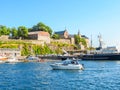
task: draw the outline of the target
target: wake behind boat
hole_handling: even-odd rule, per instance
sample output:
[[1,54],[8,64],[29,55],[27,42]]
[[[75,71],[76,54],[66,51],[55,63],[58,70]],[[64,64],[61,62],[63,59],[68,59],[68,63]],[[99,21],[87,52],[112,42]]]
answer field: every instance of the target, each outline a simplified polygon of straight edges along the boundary
[[80,63],[76,60],[66,60],[61,63],[57,63],[49,65],[54,69],[61,70],[59,69],[63,70],[61,69],[72,70],[70,69],[74,70],[78,70],[76,69],[81,70],[85,69],[84,68],[83,64],[78,64]]

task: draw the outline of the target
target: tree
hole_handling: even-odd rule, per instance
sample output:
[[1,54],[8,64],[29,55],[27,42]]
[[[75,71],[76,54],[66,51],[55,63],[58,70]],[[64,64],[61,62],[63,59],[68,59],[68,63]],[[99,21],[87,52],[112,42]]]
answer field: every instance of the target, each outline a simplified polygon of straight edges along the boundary
[[60,36],[57,34],[53,34],[52,38],[55,39],[60,39]]
[[30,32],[32,29],[33,28],[28,28],[28,32]]
[[51,49],[46,45],[44,45],[44,48],[45,54],[49,54],[53,53]]
[[75,44],[79,44],[80,43],[80,39],[79,35],[74,35],[75,40]]
[[85,39],[84,38],[80,38],[80,41],[82,44],[83,45],[86,47],[87,47],[87,44]]
[[31,54],[30,50],[29,45],[25,44],[24,43],[21,51],[21,55],[26,56]]
[[48,26],[41,22],[40,22],[36,25],[34,25],[30,31],[45,31],[49,33],[51,36],[52,34],[52,29]]
[[18,30],[17,29],[13,27],[12,29],[11,27],[11,30],[12,38],[17,38],[18,36]]
[[0,31],[1,35],[8,35],[9,34],[7,30],[7,27],[2,25],[0,27]]
[[85,46],[86,47],[87,47],[87,43],[85,39],[84,38],[80,38],[80,36],[78,35],[74,35],[75,40],[75,44],[78,45],[79,45],[81,41],[81,44]]
[[52,34],[52,29],[48,26],[46,26],[47,31],[51,36]]
[[7,32],[6,35],[10,35],[11,31],[11,29],[9,28],[7,28]]
[[19,26],[18,29],[18,36],[24,38],[22,39],[27,38],[28,34],[28,29],[24,26]]

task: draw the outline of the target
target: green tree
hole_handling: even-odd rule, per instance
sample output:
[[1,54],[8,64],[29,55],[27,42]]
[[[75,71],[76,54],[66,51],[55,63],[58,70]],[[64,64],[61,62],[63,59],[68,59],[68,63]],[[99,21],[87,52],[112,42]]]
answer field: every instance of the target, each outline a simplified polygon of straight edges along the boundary
[[44,47],[45,54],[49,54],[53,53],[51,49],[46,45]]
[[32,28],[28,28],[28,32],[33,30],[32,29]]
[[80,38],[80,42],[86,47],[87,47],[87,44],[85,39],[84,38]]
[[80,39],[79,35],[74,35],[75,40],[75,44],[79,44],[80,43]]
[[53,34],[52,38],[55,39],[60,39],[60,36],[57,34]]
[[1,25],[0,28],[0,35],[9,35],[10,33],[10,28],[8,28],[5,26]]
[[35,45],[32,47],[33,51],[33,52],[36,56],[38,53],[38,55],[42,53],[40,53],[41,47],[42,46]]
[[52,35],[52,29],[48,26],[46,26],[47,31],[46,29],[46,31],[51,35]]
[[80,36],[78,35],[74,35],[75,40],[75,44],[78,45],[78,49],[79,47],[80,41],[81,43],[81,44],[85,46],[86,47],[87,47],[87,43],[85,39],[84,38],[80,38]]
[[34,54],[39,54],[37,55],[41,54],[44,55],[45,54],[49,54],[53,53],[51,49],[46,45],[44,46],[39,45],[35,45],[34,44],[33,49]]
[[9,28],[7,28],[7,32],[6,35],[10,35],[11,31],[11,29]]
[[20,38],[21,36],[23,40],[24,39],[27,38],[28,34],[28,29],[24,26],[19,26],[18,29],[18,35]]
[[49,33],[51,36],[52,34],[52,29],[48,26],[41,22],[37,23],[39,24],[33,26],[31,30],[30,28],[30,31],[45,31]]
[[22,56],[26,56],[31,54],[29,46],[30,45],[24,44],[23,45],[21,53]]
[[13,27],[12,29],[11,27],[11,30],[12,38],[17,38],[18,36],[18,30],[17,29]]

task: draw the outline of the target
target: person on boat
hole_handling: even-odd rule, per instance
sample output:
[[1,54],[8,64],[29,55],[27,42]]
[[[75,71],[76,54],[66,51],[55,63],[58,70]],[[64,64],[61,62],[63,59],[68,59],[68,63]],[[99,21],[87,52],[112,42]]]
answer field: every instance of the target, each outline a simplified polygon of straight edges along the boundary
[[70,62],[73,64],[75,64],[75,62],[73,61]]
[[76,60],[76,64],[79,64],[78,60],[77,62]]

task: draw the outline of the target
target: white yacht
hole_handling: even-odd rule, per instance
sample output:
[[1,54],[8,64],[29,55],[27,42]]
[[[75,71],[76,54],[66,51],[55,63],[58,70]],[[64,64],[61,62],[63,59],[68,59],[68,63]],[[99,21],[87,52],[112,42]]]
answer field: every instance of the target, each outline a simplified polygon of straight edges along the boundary
[[26,60],[40,60],[38,57],[34,56],[30,56],[26,57]]
[[73,70],[77,70],[78,69],[83,70],[84,68],[83,64],[78,64],[80,63],[76,60],[66,60],[61,63],[56,63],[49,65],[54,69],[64,69],[68,70],[72,69]]

